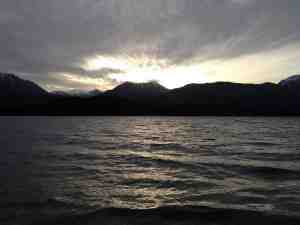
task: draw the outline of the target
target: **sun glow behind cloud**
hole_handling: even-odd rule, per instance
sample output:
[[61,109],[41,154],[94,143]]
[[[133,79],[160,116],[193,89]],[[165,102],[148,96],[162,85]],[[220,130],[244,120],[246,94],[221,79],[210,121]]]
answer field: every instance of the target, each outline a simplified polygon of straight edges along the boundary
[[158,59],[145,56],[139,56],[134,57],[124,56],[115,57],[105,56],[96,56],[85,61],[83,68],[88,71],[98,71],[105,68],[109,68],[113,70],[121,71],[122,72],[108,74],[108,77],[115,80],[119,82],[123,82],[127,81],[140,83],[143,82],[153,81],[153,80],[157,81],[163,85],[168,88],[176,88],[185,85],[189,83],[203,83],[208,81],[203,72],[198,64],[177,65],[171,64],[166,60]]
[[[110,81],[106,79],[102,78],[97,78],[97,79],[90,77],[86,77],[78,75],[65,73],[60,73],[62,74],[59,74],[63,79],[70,82],[74,84],[77,84],[81,86],[79,89],[85,89],[84,86],[88,86],[87,90],[91,90],[95,88],[101,90],[107,90],[113,88],[113,87]],[[49,89],[54,90],[59,90],[62,88],[58,87],[58,88],[53,87],[49,87]],[[76,88],[69,88],[69,90],[76,90]]]
[[[44,1],[0,1],[0,26],[3,31],[1,37],[0,65],[2,72],[11,72],[33,81],[50,91],[55,89],[111,89],[124,80],[141,81],[156,79],[169,87],[178,87],[190,82],[206,82],[227,81],[247,83],[276,82],[290,75],[299,73],[300,16],[299,12],[300,1],[292,0],[279,1],[269,0],[260,1],[256,0],[151,0],[67,0]],[[83,65],[89,69],[83,69]]]
[[[196,57],[188,62],[175,64],[165,59],[158,58],[144,54],[145,55],[119,55],[117,56],[103,55],[94,56],[86,59],[80,66],[86,73],[86,77],[81,74],[64,74],[64,79],[72,83],[91,89],[97,88],[103,90],[111,89],[123,82],[127,81],[141,83],[155,80],[164,86],[171,89],[180,87],[190,83],[207,83],[221,81],[247,83],[262,83],[268,81],[278,82],[282,79],[280,74],[296,74],[298,70],[297,65],[291,65],[299,56],[299,45],[294,44],[275,50],[268,52],[262,52],[251,55],[237,57],[233,59],[204,60]],[[276,67],[276,73],[273,72]]]

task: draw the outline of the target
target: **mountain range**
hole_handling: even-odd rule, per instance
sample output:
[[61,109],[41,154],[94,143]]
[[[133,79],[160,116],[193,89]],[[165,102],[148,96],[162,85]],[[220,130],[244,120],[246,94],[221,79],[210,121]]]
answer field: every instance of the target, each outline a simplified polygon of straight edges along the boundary
[[97,89],[92,90],[88,91],[72,89],[73,90],[65,91],[55,91],[51,92],[52,95],[64,97],[78,97],[87,98],[96,96],[102,94],[103,92]]
[[221,82],[202,84],[190,84],[180,88],[170,90],[162,86],[158,82],[138,83],[126,82],[109,91],[103,92],[96,90],[85,92],[79,91],[65,92],[61,91],[57,92],[48,92],[36,84],[30,81],[24,80],[12,74],[0,73],[0,115],[193,115],[230,115],[253,116],[259,115],[268,116],[300,116],[300,75],[292,76],[278,83],[248,84]]

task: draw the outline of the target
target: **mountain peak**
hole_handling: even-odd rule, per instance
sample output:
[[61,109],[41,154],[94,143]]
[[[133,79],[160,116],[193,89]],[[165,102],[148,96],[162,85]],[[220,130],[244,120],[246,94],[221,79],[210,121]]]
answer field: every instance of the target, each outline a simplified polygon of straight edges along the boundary
[[300,75],[295,75],[288,77],[289,78],[283,80],[279,82],[279,85],[284,86],[282,87],[295,88],[299,88],[300,86]]
[[167,90],[167,88],[166,88],[160,84],[158,83],[160,82],[154,81],[145,82],[141,83],[133,82],[126,81],[128,82],[125,82],[119,85],[117,88],[120,87],[136,87],[145,88],[147,87],[152,88],[156,88],[163,89]]
[[20,80],[20,78],[13,74],[9,73],[0,73],[0,79],[3,80]]
[[48,93],[43,89],[36,84],[30,81],[22,79],[13,74],[7,73],[0,73],[0,97],[8,96],[11,97],[23,97],[21,98],[28,97],[38,97],[47,95]]
[[133,98],[150,97],[154,97],[159,96],[167,92],[169,90],[155,81],[149,81],[151,82],[139,83],[129,82],[125,82],[118,86],[112,90],[108,91],[107,93],[128,98]]

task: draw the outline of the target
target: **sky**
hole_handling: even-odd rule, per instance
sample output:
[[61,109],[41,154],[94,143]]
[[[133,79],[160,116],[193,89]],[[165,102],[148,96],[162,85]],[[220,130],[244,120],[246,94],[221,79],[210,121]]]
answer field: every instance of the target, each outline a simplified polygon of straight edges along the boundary
[[9,0],[0,2],[0,71],[14,73],[25,79],[33,81],[50,91],[78,89],[87,90],[96,88],[102,90],[110,89],[124,81],[143,82],[156,80],[168,88],[175,88],[190,83],[203,83],[219,81],[250,83],[277,82],[291,75],[300,73],[300,0],[294,0],[102,0],[53,0],[49,1],[33,0]]

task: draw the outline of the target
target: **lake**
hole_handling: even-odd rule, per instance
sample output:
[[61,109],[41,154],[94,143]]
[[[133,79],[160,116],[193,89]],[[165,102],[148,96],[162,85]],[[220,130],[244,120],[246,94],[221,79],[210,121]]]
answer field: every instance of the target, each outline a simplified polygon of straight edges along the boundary
[[147,209],[169,206],[203,206],[213,208],[265,212],[271,214],[300,216],[300,118],[226,117],[0,117],[0,180],[0,207],[1,211],[0,222],[7,224],[25,224],[38,219],[89,212],[97,209],[112,208]]

